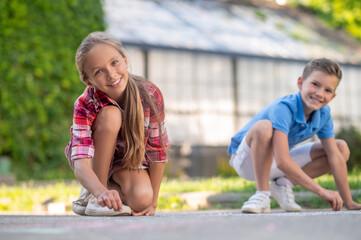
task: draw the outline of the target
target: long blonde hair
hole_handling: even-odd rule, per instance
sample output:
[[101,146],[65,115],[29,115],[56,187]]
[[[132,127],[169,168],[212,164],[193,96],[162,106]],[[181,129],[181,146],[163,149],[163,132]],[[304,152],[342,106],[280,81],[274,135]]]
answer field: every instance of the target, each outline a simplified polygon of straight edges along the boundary
[[[163,140],[163,130],[158,111],[150,94],[145,88],[144,83],[146,80],[140,77],[128,73],[128,82],[124,92],[124,102],[121,104],[124,111],[124,117],[122,125],[122,133],[126,142],[124,156],[124,167],[130,169],[137,169],[140,165],[146,154],[145,147],[144,124],[144,115],[143,106],[141,100],[141,96],[145,102],[149,104],[157,119],[160,133],[160,142],[163,149],[166,150]],[[106,44],[115,48],[124,57],[126,56],[125,51],[121,43],[111,36],[103,32],[92,32],[82,42],[78,48],[75,59],[77,68],[82,81],[86,83],[87,81],[87,76],[84,70],[84,63],[89,52],[98,44]]]

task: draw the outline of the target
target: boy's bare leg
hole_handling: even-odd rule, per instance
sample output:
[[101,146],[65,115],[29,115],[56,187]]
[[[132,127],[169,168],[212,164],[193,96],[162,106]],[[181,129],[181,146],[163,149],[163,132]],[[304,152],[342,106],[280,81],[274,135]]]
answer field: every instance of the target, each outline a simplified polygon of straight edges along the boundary
[[253,163],[253,167],[258,191],[269,191],[269,184],[270,170],[272,163],[273,159],[272,140],[273,132],[272,123],[268,120],[260,120],[253,126],[246,136],[246,141],[251,150],[252,159]]
[[[316,178],[325,174],[332,172],[325,152],[321,143],[318,142],[313,145],[310,153],[312,161],[306,165],[302,168],[304,172],[312,178]],[[346,208],[350,210],[357,210],[361,209],[361,204],[355,203],[352,199],[351,194],[348,187],[347,189],[338,189],[344,201]],[[350,153],[347,143],[343,140],[336,140],[336,143],[339,150],[346,164],[347,160],[348,161]]]
[[[330,172],[330,165],[329,167],[326,154],[321,143],[315,143],[312,147],[310,152],[311,162],[304,166],[302,169],[306,174],[312,178],[315,178],[325,174],[326,173]],[[275,183],[271,187],[273,190],[273,196],[282,207],[287,210],[298,211],[302,209],[296,202],[292,203],[295,199],[293,197],[289,198],[289,194],[283,194],[283,191],[279,191],[277,194],[277,190],[282,190],[282,186],[291,186],[286,182],[290,181],[293,185],[297,185],[296,183],[286,176],[287,177],[278,178]],[[345,159],[348,159],[349,152],[346,143],[344,146],[344,142],[337,142],[337,146]]]
[[[306,174],[312,178],[316,178],[323,175],[331,172],[326,153],[325,152],[321,143],[317,142],[318,143],[313,144],[310,154],[312,161],[304,166],[302,169]],[[349,158],[350,152],[347,145],[345,141],[341,140],[336,140],[336,143],[339,150],[344,158],[345,162],[347,162]],[[296,185],[295,183],[292,184]]]

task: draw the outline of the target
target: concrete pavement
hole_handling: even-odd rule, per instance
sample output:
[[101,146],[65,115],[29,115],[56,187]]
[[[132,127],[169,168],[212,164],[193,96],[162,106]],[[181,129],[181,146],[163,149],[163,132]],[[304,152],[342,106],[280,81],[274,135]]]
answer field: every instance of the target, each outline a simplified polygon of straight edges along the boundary
[[88,240],[97,239],[105,240],[110,239],[158,239],[206,240],[219,239],[290,239],[294,240],[301,239],[349,239],[361,239],[361,211],[345,211],[334,212],[329,209],[323,210],[308,210],[298,213],[288,213],[278,209],[272,209],[271,214],[243,214],[238,210],[175,212],[161,212],[152,217],[91,217],[71,215],[47,215],[43,216],[35,215],[0,215],[0,240],[37,240],[48,239],[55,240],[74,239],[79,240],[84,239]]

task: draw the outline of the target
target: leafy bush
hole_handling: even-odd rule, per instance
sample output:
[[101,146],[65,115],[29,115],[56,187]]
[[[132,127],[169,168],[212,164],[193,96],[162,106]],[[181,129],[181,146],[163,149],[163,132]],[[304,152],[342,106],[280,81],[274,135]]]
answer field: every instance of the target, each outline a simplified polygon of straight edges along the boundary
[[293,5],[307,8],[314,12],[315,14],[329,25],[335,28],[344,29],[360,41],[361,41],[361,33],[360,29],[361,25],[361,1],[349,0],[292,0],[289,2]]
[[216,176],[221,177],[231,177],[238,176],[238,175],[234,169],[230,166],[229,161],[229,156],[225,156],[223,157],[218,157],[217,160],[216,172]]
[[20,180],[32,178],[47,179],[61,176],[65,178],[73,177],[63,152],[66,144],[70,137],[69,128],[72,122],[73,103],[83,90],[85,86],[79,79],[75,66],[74,56],[76,49],[84,37],[91,32],[96,30],[103,31],[104,27],[102,7],[99,0],[73,0],[51,1],[35,0],[31,1],[15,0],[2,0],[0,4],[1,11],[0,16],[0,54],[1,58],[0,65],[0,155],[9,155],[12,160],[12,170]]
[[347,128],[343,128],[337,133],[336,138],[342,139],[346,141],[349,147],[350,151],[350,157],[348,163],[347,162],[348,167],[348,171],[360,171],[361,169],[361,135],[359,131],[354,127],[351,127]]

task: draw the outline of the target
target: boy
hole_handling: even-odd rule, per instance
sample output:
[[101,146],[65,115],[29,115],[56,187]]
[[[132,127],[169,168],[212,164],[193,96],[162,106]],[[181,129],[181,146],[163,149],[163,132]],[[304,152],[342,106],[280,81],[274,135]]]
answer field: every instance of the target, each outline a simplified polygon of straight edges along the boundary
[[[248,201],[243,204],[241,211],[248,213],[265,213],[270,212],[270,195],[274,198],[282,208],[288,211],[302,211],[301,207],[295,202],[292,187],[297,184],[313,192],[329,203],[334,211],[340,210],[344,202],[346,208],[350,210],[361,210],[361,204],[355,203],[352,199],[348,183],[346,162],[350,153],[346,142],[342,140],[335,140],[334,135],[333,122],[330,113],[330,107],[326,105],[336,96],[335,91],[342,77],[342,73],[338,64],[330,59],[314,59],[304,67],[303,76],[298,78],[297,85],[299,89],[298,93],[280,98],[256,114],[251,121],[232,138],[228,151],[231,155],[230,164],[240,176],[248,180],[256,181],[257,191]],[[333,174],[339,192],[325,189],[316,183],[313,179],[329,172]],[[321,142],[312,142],[299,146],[293,146],[310,138],[316,134]]]

